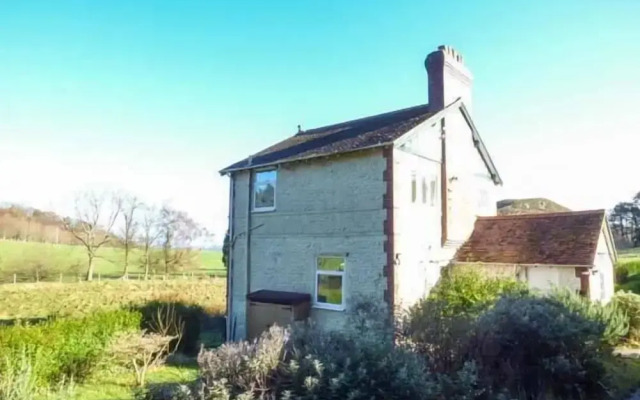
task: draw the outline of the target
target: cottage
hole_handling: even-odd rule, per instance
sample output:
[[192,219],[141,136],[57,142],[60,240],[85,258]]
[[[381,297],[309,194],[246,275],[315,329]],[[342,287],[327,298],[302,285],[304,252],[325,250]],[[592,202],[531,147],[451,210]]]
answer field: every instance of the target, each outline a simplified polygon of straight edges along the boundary
[[[391,309],[410,305],[427,294],[439,279],[441,268],[448,265],[482,219],[496,215],[496,188],[502,184],[500,176],[480,136],[471,116],[472,76],[459,53],[446,45],[427,55],[425,63],[428,76],[428,104],[303,131],[222,170],[230,179],[230,248],[228,282],[228,339],[235,340],[254,336],[271,323],[310,317],[324,327],[339,328],[345,320],[344,312],[355,299],[365,298],[385,304]],[[588,268],[581,263],[574,268]]]
[[595,301],[609,302],[614,293],[613,266],[616,260],[615,248],[604,210],[486,217],[478,217],[474,230],[470,237],[456,254],[453,264],[480,268],[487,273],[494,275],[505,275],[515,277],[528,283],[530,287],[545,292],[557,287],[569,288]]

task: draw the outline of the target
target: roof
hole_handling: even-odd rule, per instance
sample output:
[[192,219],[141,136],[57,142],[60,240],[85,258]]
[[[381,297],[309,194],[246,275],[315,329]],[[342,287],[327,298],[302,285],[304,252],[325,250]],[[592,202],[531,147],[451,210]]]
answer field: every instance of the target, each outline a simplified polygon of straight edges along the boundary
[[605,215],[604,209],[591,211],[569,212],[488,217],[479,217],[476,221],[473,232],[470,237],[458,251],[455,258],[456,262],[468,262],[522,264],[540,264],[582,266],[592,266],[594,262],[599,236],[602,231]]
[[413,107],[327,126],[303,131],[222,170],[221,173],[282,163],[361,150],[390,144],[407,132],[426,120],[434,114],[429,111],[428,105],[421,105]]

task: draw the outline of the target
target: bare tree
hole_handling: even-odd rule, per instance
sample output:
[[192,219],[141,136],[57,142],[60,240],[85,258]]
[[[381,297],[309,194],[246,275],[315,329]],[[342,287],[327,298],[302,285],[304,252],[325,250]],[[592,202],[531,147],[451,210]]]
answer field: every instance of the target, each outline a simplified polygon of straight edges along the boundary
[[64,227],[85,249],[88,259],[88,265],[86,277],[89,281],[93,279],[94,269],[94,261],[100,248],[111,240],[113,227],[120,212],[121,208],[121,199],[113,195],[98,194],[92,191],[88,191],[77,196],[75,200],[75,219],[66,218],[64,221]]
[[141,205],[142,217],[140,223],[140,233],[139,240],[143,248],[143,265],[145,273],[145,279],[148,279],[153,248],[162,232],[160,229],[160,216],[158,212],[154,207]]
[[135,244],[135,238],[139,227],[139,223],[135,218],[137,210],[141,207],[141,203],[135,196],[125,195],[121,200],[122,206],[123,226],[122,224],[121,232],[124,248],[124,265],[123,278],[127,279],[129,270],[129,255],[132,248]]
[[163,262],[166,275],[171,271],[190,262],[193,255],[192,242],[203,234],[203,229],[192,219],[185,213],[166,206],[160,211],[161,217],[160,227],[161,235],[161,242],[163,253]]

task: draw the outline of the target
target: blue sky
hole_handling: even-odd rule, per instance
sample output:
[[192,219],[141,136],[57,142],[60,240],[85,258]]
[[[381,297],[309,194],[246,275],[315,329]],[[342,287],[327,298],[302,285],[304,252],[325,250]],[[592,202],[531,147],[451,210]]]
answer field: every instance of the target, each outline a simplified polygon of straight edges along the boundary
[[0,198],[67,213],[74,193],[88,187],[117,187],[131,191],[151,202],[168,202],[187,211],[220,235],[226,227],[227,181],[216,174],[219,169],[295,132],[297,123],[307,128],[427,102],[427,85],[423,62],[426,55],[440,44],[450,44],[462,53],[474,76],[474,118],[504,180],[503,197],[545,196],[575,209],[606,208],[640,190],[634,158],[640,148],[640,1],[629,0],[595,1],[432,1],[365,2],[361,1],[31,1],[7,0],[0,2],[0,172]]

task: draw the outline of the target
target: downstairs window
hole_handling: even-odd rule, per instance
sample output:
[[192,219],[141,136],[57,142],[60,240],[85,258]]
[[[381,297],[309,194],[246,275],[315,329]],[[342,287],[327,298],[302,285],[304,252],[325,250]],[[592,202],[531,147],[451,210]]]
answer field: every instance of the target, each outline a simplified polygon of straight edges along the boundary
[[341,256],[319,256],[317,259],[315,305],[321,308],[340,310],[344,310],[344,280],[345,258]]

